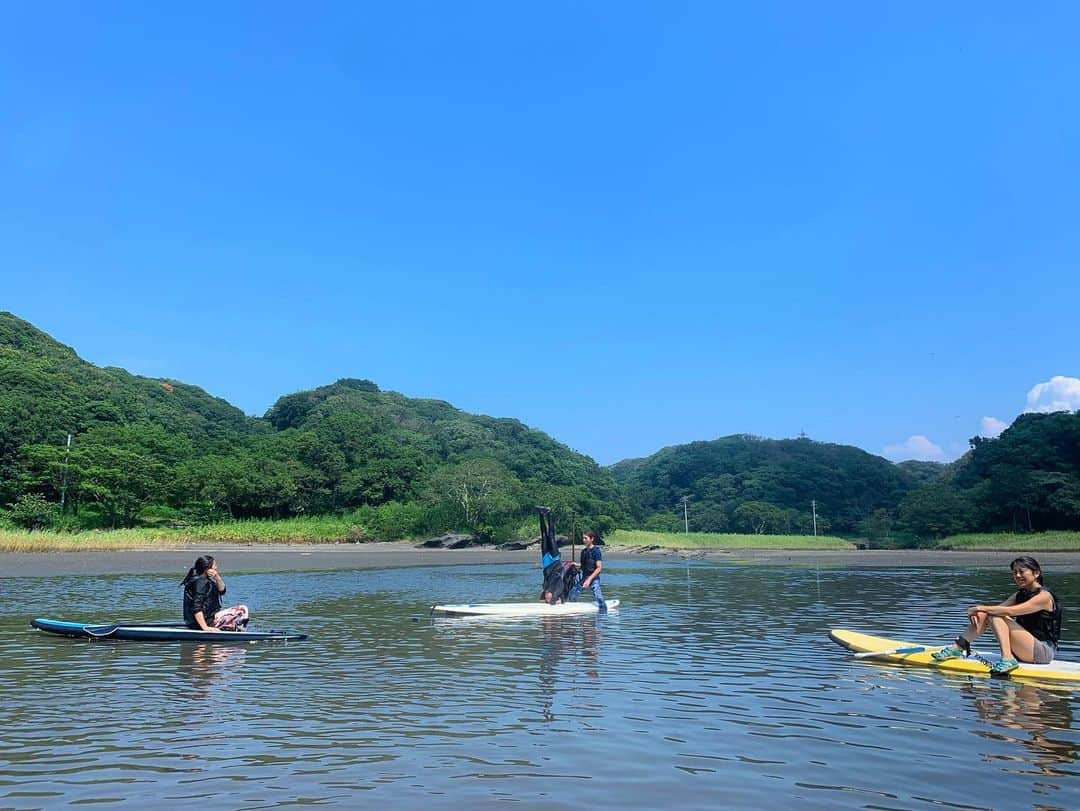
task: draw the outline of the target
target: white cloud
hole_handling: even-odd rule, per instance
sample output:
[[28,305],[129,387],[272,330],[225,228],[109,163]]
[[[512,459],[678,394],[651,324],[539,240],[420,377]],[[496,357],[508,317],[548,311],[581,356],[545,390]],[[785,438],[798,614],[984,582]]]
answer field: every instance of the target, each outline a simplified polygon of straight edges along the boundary
[[947,458],[943,449],[923,435],[914,435],[901,443],[886,446],[883,451],[883,456],[894,461],[916,460],[923,461],[943,461]]
[[1031,389],[1027,396],[1027,405],[1025,412],[1039,412],[1043,413],[1061,411],[1073,411],[1080,410],[1080,379],[1074,377],[1054,376],[1049,381],[1038,384]]
[[[1035,412],[1080,411],[1080,378],[1057,375],[1036,385],[1028,392],[1025,413]],[[913,435],[903,442],[887,445],[882,452],[883,456],[893,461],[917,460],[922,461],[947,461],[958,458],[968,449],[955,441],[948,443],[948,452],[924,435]],[[996,439],[1010,424],[992,416],[982,416],[978,436]]]

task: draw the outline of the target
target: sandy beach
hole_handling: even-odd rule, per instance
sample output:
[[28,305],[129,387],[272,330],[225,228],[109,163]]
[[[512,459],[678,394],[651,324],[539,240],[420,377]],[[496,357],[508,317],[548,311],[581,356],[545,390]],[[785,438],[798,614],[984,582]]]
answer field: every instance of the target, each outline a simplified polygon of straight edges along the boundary
[[[230,545],[169,549],[78,552],[30,552],[0,553],[0,578],[77,575],[182,573],[200,553],[214,554],[225,571],[230,573],[388,568],[455,565],[500,564],[538,565],[535,550],[506,551],[481,547],[455,550],[419,548],[409,542],[391,543],[250,546]],[[612,561],[640,558],[661,560],[684,559],[713,562],[722,565],[773,565],[830,568],[884,568],[907,567],[1005,568],[1020,553],[1009,551],[858,550],[670,550],[651,548],[605,547],[605,559]],[[1080,571],[1080,552],[1045,552],[1035,555],[1047,571]]]

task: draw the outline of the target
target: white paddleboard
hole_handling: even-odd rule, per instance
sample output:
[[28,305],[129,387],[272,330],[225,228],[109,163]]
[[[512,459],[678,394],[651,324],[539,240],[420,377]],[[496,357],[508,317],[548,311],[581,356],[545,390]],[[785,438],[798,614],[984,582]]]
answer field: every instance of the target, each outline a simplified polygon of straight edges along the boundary
[[[549,605],[540,601],[533,602],[461,604],[453,605],[437,605],[432,607],[431,613],[449,616],[489,616],[512,617],[557,616],[598,614],[598,605],[593,602],[573,602],[556,605]],[[616,610],[621,602],[617,599],[605,600],[608,610]]]

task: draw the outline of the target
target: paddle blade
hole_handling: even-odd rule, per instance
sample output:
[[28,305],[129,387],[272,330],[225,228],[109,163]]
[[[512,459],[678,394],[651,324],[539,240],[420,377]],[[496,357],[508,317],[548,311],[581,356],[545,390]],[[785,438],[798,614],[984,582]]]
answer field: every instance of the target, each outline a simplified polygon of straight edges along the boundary
[[924,646],[908,646],[888,650],[880,651],[862,652],[854,654],[853,658],[858,659],[863,659],[891,655],[909,654],[923,652],[928,649]]

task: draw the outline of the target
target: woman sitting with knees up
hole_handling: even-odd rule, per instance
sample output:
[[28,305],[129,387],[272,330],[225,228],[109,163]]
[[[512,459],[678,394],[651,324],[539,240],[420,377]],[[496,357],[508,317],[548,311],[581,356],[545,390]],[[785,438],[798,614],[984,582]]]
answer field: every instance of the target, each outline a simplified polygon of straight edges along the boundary
[[972,642],[989,627],[997,638],[1002,658],[993,664],[992,673],[1005,674],[1018,667],[1020,661],[1038,664],[1048,664],[1053,660],[1059,643],[1062,609],[1057,597],[1044,587],[1041,567],[1033,557],[1026,556],[1013,559],[1010,567],[1017,590],[1001,603],[994,605],[975,604],[967,609],[968,627],[956,640],[955,644],[932,654],[934,660],[941,661],[970,655]]
[[238,605],[222,609],[220,599],[227,589],[224,581],[219,573],[215,559],[210,555],[198,557],[180,585],[184,588],[183,606],[184,622],[190,628],[210,632],[243,630],[249,622],[249,613],[246,605]]

